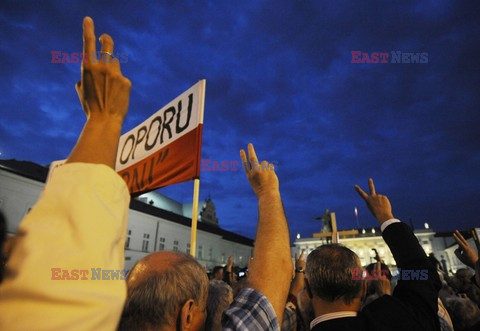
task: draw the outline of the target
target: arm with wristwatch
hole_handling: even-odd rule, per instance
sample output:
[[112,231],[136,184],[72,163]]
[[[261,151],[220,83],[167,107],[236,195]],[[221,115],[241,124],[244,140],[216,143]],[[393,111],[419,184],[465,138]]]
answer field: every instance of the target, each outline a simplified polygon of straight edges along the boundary
[[305,273],[306,261],[304,258],[304,252],[302,251],[300,255],[295,254],[295,275],[292,281],[287,300],[287,305],[290,301],[296,308],[297,306],[297,297],[298,293],[304,289],[305,281]]

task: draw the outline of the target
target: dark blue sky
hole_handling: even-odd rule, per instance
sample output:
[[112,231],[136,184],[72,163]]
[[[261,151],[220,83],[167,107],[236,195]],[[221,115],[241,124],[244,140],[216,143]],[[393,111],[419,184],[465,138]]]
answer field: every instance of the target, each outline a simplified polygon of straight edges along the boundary
[[[357,183],[365,187],[369,176],[374,178],[378,192],[389,195],[395,216],[407,221],[410,217],[418,228],[428,221],[434,230],[464,229],[479,225],[480,183],[480,3],[473,1],[361,1],[341,1],[327,2],[314,0],[260,1],[116,1],[1,1],[0,6],[0,146],[1,158],[33,161],[42,164],[65,158],[74,144],[84,122],[84,117],[73,85],[80,77],[80,63],[52,63],[51,51],[82,52],[82,18],[88,14],[94,19],[96,36],[107,31],[115,41],[114,53],[126,55],[128,60],[121,65],[123,72],[133,83],[129,112],[123,131],[131,129],[200,79],[207,79],[202,157],[214,160],[239,160],[238,150],[253,142],[259,158],[275,161],[292,238],[297,232],[307,237],[321,228],[313,219],[327,208],[336,212],[339,229],[355,227],[354,207],[359,206],[360,226],[377,225],[352,187]],[[212,194],[222,228],[253,237],[257,221],[256,200],[242,172],[201,172],[201,200]],[[351,51],[428,53],[428,63],[351,64]],[[160,191],[185,203],[191,200],[193,183],[184,183]]]

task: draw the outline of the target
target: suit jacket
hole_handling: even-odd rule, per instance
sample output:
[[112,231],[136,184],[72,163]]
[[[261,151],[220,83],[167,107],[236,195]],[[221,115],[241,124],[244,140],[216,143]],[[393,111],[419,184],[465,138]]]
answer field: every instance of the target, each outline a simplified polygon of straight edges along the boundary
[[441,283],[436,269],[430,262],[411,229],[405,223],[393,223],[388,226],[382,234],[394,257],[399,268],[406,270],[428,270],[428,280],[408,280],[400,279],[391,296],[385,295],[364,307],[356,317],[348,317],[330,320],[317,324],[312,330],[316,331],[333,330],[370,330],[387,331],[391,330],[420,331],[439,330],[438,311],[438,292],[441,287]]

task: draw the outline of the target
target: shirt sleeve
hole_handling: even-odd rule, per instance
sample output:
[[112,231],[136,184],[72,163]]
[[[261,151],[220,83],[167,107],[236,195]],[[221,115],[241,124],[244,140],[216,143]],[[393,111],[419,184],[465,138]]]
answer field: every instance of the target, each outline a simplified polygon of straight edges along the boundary
[[288,331],[297,330],[297,313],[294,305],[290,306],[287,302],[287,305],[284,311],[283,319],[282,323],[281,328],[282,331]]
[[394,223],[402,222],[400,220],[396,219],[391,219],[389,220],[388,220],[383,223],[382,223],[380,228],[382,232],[385,231],[386,228],[390,225]]
[[259,330],[273,330],[278,331],[280,330],[278,320],[272,305],[262,293],[251,288],[245,288],[241,290],[227,310],[223,313],[222,322],[222,330],[240,330],[244,331]]
[[[20,224],[13,249],[7,265],[7,272],[0,288],[0,330],[53,330],[66,329],[73,330],[116,329],[126,295],[126,286],[122,276],[113,280],[109,277],[109,271],[121,271],[124,266],[124,245],[130,195],[123,180],[110,168],[104,165],[80,163],[70,163],[64,165],[55,171],[36,204]],[[99,267],[102,273],[101,279],[93,277],[93,270],[98,271]],[[107,270],[106,277],[102,274]]]

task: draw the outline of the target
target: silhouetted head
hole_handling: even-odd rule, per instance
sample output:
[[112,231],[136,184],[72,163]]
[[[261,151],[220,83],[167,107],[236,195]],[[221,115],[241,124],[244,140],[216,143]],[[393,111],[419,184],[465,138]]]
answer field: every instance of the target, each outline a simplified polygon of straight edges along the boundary
[[119,328],[121,330],[203,330],[206,317],[206,304],[208,292],[208,279],[204,269],[196,260],[189,255],[177,252],[168,252],[164,251],[150,254],[137,262],[128,275],[127,282],[128,294]]
[[349,249],[339,244],[331,244],[318,247],[308,255],[306,267],[306,277],[310,293],[313,299],[317,298],[329,303],[340,301],[345,305],[349,305],[356,299],[361,299],[364,295],[365,288],[362,280],[357,280],[354,276],[353,269],[361,269],[361,264],[357,255]]

